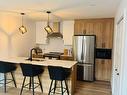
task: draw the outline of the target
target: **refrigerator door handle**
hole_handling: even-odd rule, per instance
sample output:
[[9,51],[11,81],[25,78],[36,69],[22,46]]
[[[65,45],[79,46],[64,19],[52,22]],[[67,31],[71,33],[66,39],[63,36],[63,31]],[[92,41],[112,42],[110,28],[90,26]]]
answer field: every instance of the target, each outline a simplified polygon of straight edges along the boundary
[[82,64],[84,59],[84,54],[83,50],[84,46],[84,36],[82,39],[82,51],[81,56]]

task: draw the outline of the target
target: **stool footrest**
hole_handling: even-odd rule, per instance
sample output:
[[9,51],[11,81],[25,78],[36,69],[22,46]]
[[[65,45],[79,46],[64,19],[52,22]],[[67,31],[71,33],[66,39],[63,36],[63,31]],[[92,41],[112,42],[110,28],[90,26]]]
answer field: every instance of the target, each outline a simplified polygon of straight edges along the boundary
[[40,82],[34,82],[34,77],[29,77],[30,79],[29,83],[25,84],[25,81],[28,76],[24,76],[24,78],[22,86],[20,93],[20,95],[22,95],[23,88],[28,88],[26,89],[32,90],[33,94],[34,95],[34,89],[35,89],[40,86],[42,92],[43,94],[43,90],[42,85],[38,74],[38,81]]
[[[62,94],[63,95],[66,91],[67,93],[67,95],[69,95],[69,90],[65,79],[64,81],[61,80],[52,80],[50,86],[49,92],[48,95],[50,95],[50,93],[57,94]],[[60,83],[60,86],[61,87],[57,86],[57,82],[60,81],[61,85]],[[55,81],[53,89],[52,86],[54,81]],[[65,82],[65,86],[63,86],[63,82]],[[55,90],[59,88],[61,90]]]
[[[11,80],[7,82],[6,83],[6,84],[10,83],[14,80],[12,79],[5,79],[7,80]],[[5,83],[1,83],[1,82],[5,80],[4,79],[0,80],[0,83],[0,84],[4,84]]]
[[[50,92],[50,93],[54,93],[54,92],[51,92],[56,88],[52,88]],[[65,88],[63,88],[64,89],[63,93],[64,93],[68,90]],[[57,94],[61,94],[61,93],[57,91],[58,92],[55,92]],[[61,88],[62,87],[55,87],[57,88]]]
[[[30,88],[26,86],[29,86],[31,84],[29,83],[27,84],[26,84],[23,86],[24,88],[33,89],[32,87]],[[39,84],[36,86],[34,88],[35,90],[39,85],[40,84],[38,83],[34,83],[34,84]]]

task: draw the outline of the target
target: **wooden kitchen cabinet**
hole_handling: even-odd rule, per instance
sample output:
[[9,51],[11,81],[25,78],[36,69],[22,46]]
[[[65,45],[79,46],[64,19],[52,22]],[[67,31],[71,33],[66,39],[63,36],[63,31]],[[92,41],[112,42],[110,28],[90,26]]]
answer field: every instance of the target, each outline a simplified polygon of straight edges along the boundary
[[36,43],[39,44],[46,44],[47,37],[47,33],[44,28],[45,26],[46,28],[47,22],[36,22]]
[[114,25],[114,21],[113,20],[111,21],[109,20],[105,22],[104,25],[104,30],[102,34],[102,47],[107,48],[112,48],[113,42],[113,37]]
[[114,20],[113,18],[109,18],[107,19],[91,19],[79,20],[75,20],[74,29],[74,34],[77,35],[96,35],[96,47],[99,48],[112,48],[113,37],[114,25]]
[[77,21],[76,19],[74,26],[74,34],[77,35],[81,35],[85,33],[83,33],[84,29],[84,23],[81,21]]
[[[96,48],[103,48],[112,49],[113,41],[114,24],[114,19],[112,18],[107,18],[103,19],[87,19],[75,20],[74,29],[74,34],[77,35],[96,35]],[[96,59],[95,63],[96,67],[95,71],[96,75],[95,73],[96,80],[110,81],[111,79],[112,63],[112,61],[111,60],[103,59],[104,60],[100,59]]]
[[73,59],[73,57],[69,55],[61,55],[60,58],[62,60],[68,60],[72,61]]
[[71,21],[63,21],[63,29],[62,27],[63,31],[63,35],[64,45],[72,45],[72,38],[74,34],[74,21],[73,20]]
[[95,65],[96,63],[95,68],[95,79],[97,80],[106,81],[110,81],[111,79],[112,65],[111,60],[109,59],[106,60],[102,59],[96,59],[96,61]]
[[100,27],[99,24],[96,23],[96,21],[88,19],[84,20],[75,20],[75,22],[74,27],[75,25],[74,30],[74,34],[77,35],[93,35],[97,32],[95,32],[97,28],[98,29]]

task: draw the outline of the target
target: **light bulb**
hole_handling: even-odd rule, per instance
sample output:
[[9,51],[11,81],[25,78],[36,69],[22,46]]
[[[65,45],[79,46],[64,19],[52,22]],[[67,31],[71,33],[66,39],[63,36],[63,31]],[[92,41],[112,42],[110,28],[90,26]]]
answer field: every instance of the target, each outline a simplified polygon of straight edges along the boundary
[[26,27],[22,25],[19,29],[19,31],[23,34],[27,32],[27,31]]
[[49,26],[47,26],[44,28],[47,32],[49,34],[53,32],[52,28],[48,25]]

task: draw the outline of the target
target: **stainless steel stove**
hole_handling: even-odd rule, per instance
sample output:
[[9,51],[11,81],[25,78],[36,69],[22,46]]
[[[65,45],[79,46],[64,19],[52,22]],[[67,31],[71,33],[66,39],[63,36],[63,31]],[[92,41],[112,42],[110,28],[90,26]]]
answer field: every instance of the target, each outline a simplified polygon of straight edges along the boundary
[[47,58],[51,59],[53,58],[60,59],[60,56],[64,53],[58,52],[50,52],[48,53],[44,53],[43,58],[49,57]]

